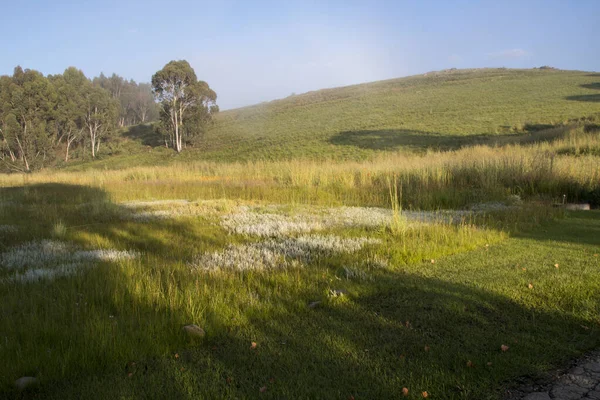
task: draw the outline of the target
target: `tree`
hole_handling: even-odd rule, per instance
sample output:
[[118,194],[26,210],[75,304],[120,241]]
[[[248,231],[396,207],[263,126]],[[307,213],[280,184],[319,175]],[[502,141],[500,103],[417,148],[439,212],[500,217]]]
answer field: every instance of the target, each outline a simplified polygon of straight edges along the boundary
[[55,121],[58,133],[57,145],[64,139],[66,144],[65,159],[66,163],[69,159],[69,151],[72,144],[81,140],[86,127],[85,120],[86,106],[85,108],[84,96],[86,89],[90,86],[90,82],[81,71],[73,67],[69,67],[63,74],[49,77],[55,88],[57,95],[56,117]]
[[109,134],[114,128],[118,113],[118,102],[112,98],[109,92],[99,87],[89,84],[85,89],[83,93],[83,103],[85,107],[84,118],[85,126],[89,134],[92,158],[95,158],[100,148],[101,139]]
[[111,97],[119,102],[119,106],[117,124],[121,127],[133,125],[155,119],[159,116],[154,99],[151,85],[146,83],[137,83],[133,80],[128,81],[115,73],[108,77],[101,73],[100,76],[93,79],[94,85],[102,88],[108,91],[111,95]]
[[183,137],[191,137],[202,133],[203,127],[211,118],[213,113],[217,112],[216,101],[216,94],[206,82],[198,81],[195,72],[186,60],[172,61],[167,64],[152,77],[152,88],[156,99],[160,104],[161,128],[170,138],[172,145],[178,153],[182,151]]
[[28,69],[24,70],[20,67],[16,67],[12,77],[3,77],[1,90],[2,94],[2,102],[0,112],[0,119],[3,149],[10,155],[12,161],[22,161],[24,171],[30,171],[34,164],[43,164],[47,157],[52,157],[53,142],[52,138],[55,134],[55,127],[52,122],[55,117],[54,112],[56,97],[53,85],[41,73]]
[[151,121],[158,118],[157,106],[154,100],[152,92],[152,85],[145,83],[140,83],[137,87],[133,104],[135,115],[137,119],[140,123],[146,123],[147,121]]

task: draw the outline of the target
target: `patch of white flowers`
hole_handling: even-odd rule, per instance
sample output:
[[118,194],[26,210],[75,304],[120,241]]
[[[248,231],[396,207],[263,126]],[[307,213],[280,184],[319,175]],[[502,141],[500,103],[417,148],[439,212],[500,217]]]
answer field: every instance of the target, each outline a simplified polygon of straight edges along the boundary
[[383,226],[390,223],[392,216],[391,210],[379,208],[353,207],[323,208],[316,208],[308,212],[302,212],[292,215],[259,212],[256,208],[244,206],[238,208],[236,212],[223,216],[221,226],[231,233],[253,236],[268,237],[279,237],[294,233],[306,233],[334,227],[372,227]]
[[288,216],[279,214],[267,213],[260,213],[253,211],[248,207],[241,207],[236,213],[226,215],[222,218],[221,223],[222,227],[231,233],[253,236],[268,237],[278,237],[293,233],[306,233],[315,230],[322,229],[323,225],[319,221],[312,218],[297,216]]
[[287,238],[283,240],[269,239],[262,242],[238,245],[230,245],[222,251],[205,254],[197,258],[192,264],[193,268],[208,270],[227,269],[240,270],[238,271],[283,268],[300,265],[303,263],[310,262],[319,257],[327,256],[337,253],[349,253],[359,251],[364,245],[381,243],[379,239],[363,238],[342,238],[335,236],[301,236],[297,238]]
[[0,234],[8,234],[17,233],[18,231],[18,230],[17,226],[11,225],[0,225]]
[[139,253],[132,251],[120,251],[112,249],[80,250],[66,243],[52,240],[43,240],[25,243],[14,247],[5,252],[0,254],[0,271],[10,271],[14,273],[4,281],[29,282],[60,277],[75,274],[78,270],[92,266],[99,262],[113,262],[136,258]]
[[352,253],[357,251],[367,244],[378,244],[381,240],[369,238],[343,238],[336,236],[305,235],[295,238],[289,238],[282,240],[268,240],[262,243],[262,245],[274,251],[278,252],[287,258],[298,259],[302,261],[309,262],[315,258],[321,256],[326,256],[335,253]]
[[193,268],[208,270],[228,269],[244,271],[247,270],[260,270],[267,269],[282,268],[287,266],[286,260],[281,255],[270,249],[266,248],[259,243],[251,243],[253,244],[230,245],[222,251],[205,254],[196,259],[192,264]]

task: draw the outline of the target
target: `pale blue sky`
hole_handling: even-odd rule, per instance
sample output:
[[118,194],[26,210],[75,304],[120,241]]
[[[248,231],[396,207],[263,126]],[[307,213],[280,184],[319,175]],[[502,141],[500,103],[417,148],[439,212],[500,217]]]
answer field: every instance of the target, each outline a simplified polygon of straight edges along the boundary
[[77,66],[90,77],[114,72],[137,81],[149,81],[153,73],[172,59],[186,59],[192,64],[199,78],[207,81],[219,96],[218,102],[223,109],[247,105],[312,90],[416,74],[445,68],[494,67],[530,67],[548,65],[565,69],[600,70],[600,0],[388,1],[231,1],[140,1],[28,1],[0,0],[1,11],[0,26],[0,74],[10,74],[16,65],[38,70],[46,74],[61,73],[67,66]]

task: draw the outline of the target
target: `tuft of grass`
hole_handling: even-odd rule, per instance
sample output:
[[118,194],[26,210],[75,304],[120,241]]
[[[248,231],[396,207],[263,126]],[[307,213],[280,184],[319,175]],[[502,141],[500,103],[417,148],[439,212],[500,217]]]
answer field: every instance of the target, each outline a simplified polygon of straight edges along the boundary
[[60,220],[55,223],[54,224],[52,230],[52,235],[56,238],[60,238],[58,239],[65,237],[67,230],[67,229],[66,225]]

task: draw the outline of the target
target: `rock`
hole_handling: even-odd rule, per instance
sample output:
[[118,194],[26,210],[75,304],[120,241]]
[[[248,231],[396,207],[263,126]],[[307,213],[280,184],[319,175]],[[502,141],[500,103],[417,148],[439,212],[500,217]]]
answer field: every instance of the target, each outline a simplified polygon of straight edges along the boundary
[[567,400],[578,400],[582,399],[584,395],[588,392],[588,390],[575,385],[558,385],[553,388],[551,392],[552,396],[556,399]]
[[187,334],[189,337],[194,338],[203,338],[205,335],[205,331],[201,328],[198,326],[194,324],[190,324],[183,327],[183,329]]
[[589,362],[581,366],[587,371],[592,371],[590,372],[600,373],[600,362]]
[[591,391],[593,392],[588,392],[587,396],[589,399],[598,400],[600,399],[600,391]]
[[533,392],[535,393],[531,393],[523,398],[523,400],[552,400],[547,392]]
[[27,389],[38,384],[38,379],[34,377],[21,377],[15,381],[15,387],[20,391],[26,390]]
[[308,307],[313,309],[318,307],[319,305],[320,307],[321,301],[314,301],[310,303],[309,303]]
[[345,290],[341,289],[333,289],[331,290],[330,291],[330,296],[333,297],[339,297],[343,296],[347,293]]
[[571,373],[566,375],[567,378],[573,383],[578,386],[583,388],[590,389],[594,388],[597,384],[598,382],[595,380],[591,378],[584,375],[579,375]]

